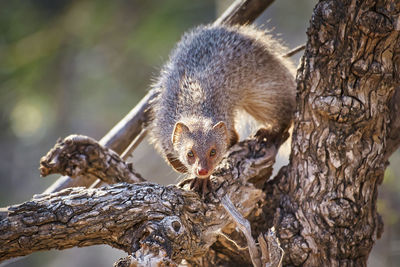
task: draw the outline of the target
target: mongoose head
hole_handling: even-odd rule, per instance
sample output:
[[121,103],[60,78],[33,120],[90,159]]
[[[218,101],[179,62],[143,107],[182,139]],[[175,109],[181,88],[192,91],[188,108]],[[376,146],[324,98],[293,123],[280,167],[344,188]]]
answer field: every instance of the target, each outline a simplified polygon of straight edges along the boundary
[[226,125],[222,120],[214,125],[206,122],[200,122],[186,125],[184,122],[177,122],[174,127],[172,138],[173,147],[177,154],[179,159],[187,169],[188,172],[197,177],[202,178],[207,178],[212,174],[216,166],[219,164],[228,148],[228,131]]

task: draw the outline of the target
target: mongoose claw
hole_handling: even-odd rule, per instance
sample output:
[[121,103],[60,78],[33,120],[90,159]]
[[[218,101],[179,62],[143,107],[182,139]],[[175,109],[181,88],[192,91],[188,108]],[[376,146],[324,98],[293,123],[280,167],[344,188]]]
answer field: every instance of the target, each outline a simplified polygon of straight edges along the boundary
[[258,129],[254,136],[259,140],[257,141],[264,141],[273,142],[276,137],[278,136],[271,131],[265,128],[261,128],[259,129]]
[[202,197],[205,197],[206,194],[211,191],[212,185],[211,187],[211,182],[209,178],[210,177],[204,178],[200,178],[196,177],[191,181],[190,185],[190,189],[202,195]]
[[178,187],[183,188],[185,185],[190,184],[191,184],[194,178],[187,178],[181,181],[177,184]]
[[205,197],[206,194],[212,191],[212,187],[211,182],[209,178],[202,178],[194,177],[196,178],[192,178],[186,179],[177,184],[179,185],[178,186],[182,188],[183,187],[187,184],[189,184],[189,188],[194,191],[202,195],[202,197]]
[[284,141],[289,137],[289,135],[288,131],[280,132],[275,132],[265,128],[260,128],[256,133],[254,136],[258,139],[259,142],[267,142],[276,144],[280,144]]

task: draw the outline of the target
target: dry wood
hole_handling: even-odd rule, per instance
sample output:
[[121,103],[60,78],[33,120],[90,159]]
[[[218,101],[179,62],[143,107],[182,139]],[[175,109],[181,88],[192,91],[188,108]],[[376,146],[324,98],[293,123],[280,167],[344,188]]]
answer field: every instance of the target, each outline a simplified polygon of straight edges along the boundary
[[[35,251],[54,249],[64,249],[76,246],[88,246],[98,244],[107,244],[130,253],[138,264],[145,264],[149,260],[155,261],[157,259],[179,263],[182,259],[193,260],[204,254],[217,238],[218,231],[226,227],[232,228],[232,221],[220,203],[224,196],[229,197],[243,216],[259,214],[265,198],[264,193],[248,181],[266,171],[270,172],[280,143],[274,144],[255,138],[251,138],[232,147],[229,154],[222,162],[211,180],[214,191],[208,194],[206,199],[201,199],[197,193],[174,186],[166,186],[150,183],[128,184],[117,184],[96,189],[86,189],[82,187],[66,189],[56,193],[37,195],[29,202],[9,207],[0,224],[0,261],[13,257],[26,255]],[[95,141],[86,137],[78,136],[61,141],[56,145],[57,157],[53,157],[54,151],[49,153],[54,169],[45,169],[50,171],[59,170],[61,165],[68,169],[72,166],[88,166],[82,162],[87,160],[96,162],[110,151],[100,145],[94,146]],[[97,164],[96,175],[105,176],[97,173],[109,171],[108,164]],[[71,148],[81,147],[78,155],[68,155]],[[85,171],[92,172],[91,168],[82,168],[78,167],[81,175],[86,175]],[[120,169],[125,167],[129,173],[129,167],[121,164]],[[59,165],[58,160],[64,164]],[[74,173],[74,167],[70,172]],[[80,161],[76,162],[77,157]]]
[[239,24],[243,25],[252,23],[262,12],[274,2],[274,0],[255,0],[251,1],[241,0],[237,0],[213,23],[217,25],[220,24],[228,24],[230,25]]
[[56,144],[40,161],[40,174],[44,177],[48,175],[56,173],[66,175],[72,178],[81,176],[90,179],[99,179],[106,183],[111,184],[122,182],[132,183],[145,182],[144,178],[134,171],[132,165],[123,161],[114,151],[103,146],[98,143],[93,139],[89,137],[80,135],[70,135],[63,140],[59,140]]
[[[377,1],[321,1],[315,8],[311,25],[307,33],[309,38],[298,74],[298,109],[295,119],[290,165],[283,167],[275,178],[264,185],[263,190],[267,197],[262,216],[250,219],[253,233],[262,233],[273,224],[285,253],[283,264],[293,266],[365,266],[374,241],[381,235],[383,227],[382,221],[376,210],[377,187],[382,181],[388,157],[400,146],[400,38],[400,2],[392,0]],[[242,255],[238,257],[239,249],[232,253],[227,242],[218,240],[202,261],[203,266],[223,265],[228,266],[238,262],[242,265],[249,264],[249,259]]]
[[[121,154],[137,136],[141,133],[148,115],[149,102],[154,96],[153,91],[150,91],[122,120],[116,125],[100,140],[100,144],[114,150],[116,153]],[[74,180],[67,176],[61,176],[56,182],[46,189],[45,193],[49,193],[56,192],[63,189],[71,187],[83,186],[88,187],[96,181],[96,177],[76,177]]]
[[305,49],[305,44],[301,45],[300,45],[292,49],[288,52],[286,54],[285,53],[283,57],[291,57],[298,53],[299,52]]
[[155,255],[151,253],[148,253],[142,257],[141,255],[135,254],[135,257],[131,256],[128,256],[117,261],[113,266],[116,267],[134,267],[151,266],[149,267],[156,266],[163,266],[174,267],[178,266],[176,263],[170,260],[164,255],[160,252],[159,254]]
[[247,243],[251,260],[253,264],[253,266],[257,267],[261,267],[261,255],[252,236],[251,231],[251,227],[249,221],[247,220],[238,212],[233,204],[227,195],[226,195],[222,198],[221,202],[226,211],[228,212],[234,221],[236,225],[242,232],[245,236]]
[[276,232],[274,227],[272,227],[268,232],[267,234],[260,234],[258,238],[259,243],[261,250],[262,256],[261,258],[262,266],[273,267],[281,267],[282,265],[282,261],[284,254],[284,252],[280,245],[279,241],[276,236]]
[[298,73],[298,106],[295,118],[290,165],[281,173],[277,187],[273,194],[280,194],[274,223],[285,254],[284,265],[305,266],[365,266],[375,240],[381,235],[383,227],[382,222],[376,210],[377,188],[382,181],[388,157],[399,144],[399,109],[392,101],[399,98],[400,34],[400,2],[395,0],[383,1],[320,1],[315,8],[307,34],[308,38],[307,46]]
[[[251,139],[234,146],[212,179],[214,194],[208,194],[206,199],[200,199],[195,193],[172,186],[166,187],[153,184],[115,185],[109,188],[91,189],[76,188],[49,195],[38,196],[31,201],[0,212],[0,258],[4,259],[42,249],[50,247],[63,248],[88,245],[92,242],[103,242],[133,253],[124,263],[135,265],[153,263],[174,265],[184,257],[192,266],[249,265],[251,261],[243,235],[235,230],[235,225],[219,202],[226,194],[250,223],[253,237],[263,234],[259,239],[262,264],[280,261],[282,256],[278,246],[264,234],[274,225],[284,253],[283,265],[300,266],[366,266],[367,259],[374,242],[381,234],[383,225],[376,210],[377,186],[381,183],[388,158],[400,144],[399,84],[400,54],[400,3],[394,0],[374,1],[327,1],[317,3],[308,33],[309,38],[298,74],[298,109],[295,120],[290,164],[280,170],[275,178],[267,181],[278,144],[272,145],[259,140]],[[57,233],[65,231],[60,239],[45,240]],[[104,229],[106,238],[97,236]],[[139,202],[142,207],[134,212],[129,209],[136,209]],[[106,215],[110,216],[102,220],[96,218]],[[63,245],[71,239],[74,244]],[[110,199],[97,202],[102,197]],[[106,221],[111,218],[119,218],[114,221]],[[87,236],[80,235],[87,230]],[[137,214],[143,210],[146,214]]]
[[393,60],[395,66],[395,70],[394,74],[397,75],[397,85],[395,85],[395,90],[394,95],[389,106],[390,110],[389,117],[390,115],[390,123],[388,129],[388,135],[386,140],[385,157],[386,160],[399,148],[400,144],[400,81],[399,83],[400,77],[400,56],[398,53]]

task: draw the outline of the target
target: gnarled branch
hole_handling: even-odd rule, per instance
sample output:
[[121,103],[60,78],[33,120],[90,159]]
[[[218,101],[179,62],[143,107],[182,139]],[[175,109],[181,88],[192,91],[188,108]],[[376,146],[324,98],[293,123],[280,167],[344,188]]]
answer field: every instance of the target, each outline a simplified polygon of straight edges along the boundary
[[[127,184],[117,184],[96,189],[70,188],[51,194],[36,195],[31,201],[8,208],[0,223],[0,260],[28,254],[38,250],[63,249],[75,246],[86,246],[98,244],[106,244],[123,250],[134,256],[135,260],[140,260],[145,255],[164,255],[173,262],[178,263],[183,259],[193,261],[204,254],[217,238],[218,232],[227,227],[232,228],[233,222],[225,211],[220,201],[224,196],[230,198],[242,215],[260,214],[265,197],[261,189],[257,188],[250,181],[262,173],[270,172],[280,143],[272,144],[258,138],[250,138],[232,147],[228,155],[222,162],[211,179],[214,191],[206,196],[205,200],[200,198],[198,194],[175,186],[163,186],[151,183]],[[48,158],[53,163],[49,165],[47,160],[42,161],[48,171],[61,170],[59,166],[64,166],[74,173],[77,168],[81,171],[80,175],[86,175],[85,170],[93,173],[90,168],[81,168],[77,166],[89,166],[83,161],[88,160],[98,163],[107,158],[109,150],[96,144],[94,140],[80,136],[74,136],[58,142]],[[99,173],[109,170],[108,164],[99,163],[95,172],[97,177],[108,176]],[[71,162],[77,164],[70,168]],[[122,168],[130,168],[122,164]]]
[[58,140],[56,144],[40,161],[40,173],[42,177],[52,174],[57,173],[70,176],[72,178],[79,177],[86,177],[89,179],[99,179],[108,184],[112,184],[121,182],[134,183],[143,182],[146,180],[142,176],[133,170],[132,164],[128,163],[121,159],[117,153],[110,149],[101,145],[96,141],[90,137],[79,135],[72,135],[62,140]]

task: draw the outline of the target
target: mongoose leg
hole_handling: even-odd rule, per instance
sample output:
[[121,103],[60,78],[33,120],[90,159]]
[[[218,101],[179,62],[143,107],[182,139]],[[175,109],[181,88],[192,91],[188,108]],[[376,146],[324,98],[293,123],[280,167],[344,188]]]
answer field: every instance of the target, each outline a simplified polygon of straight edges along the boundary
[[149,128],[150,138],[156,148],[176,171],[187,174],[191,177],[197,177],[181,183],[190,185],[191,189],[204,195],[209,192],[213,193],[211,181],[207,178],[215,169],[224,157],[228,149],[238,142],[239,138],[235,130],[236,116],[244,111],[262,126],[270,130],[260,130],[256,135],[259,141],[269,145],[277,144],[287,138],[286,131],[291,126],[296,100],[296,86],[294,77],[295,69],[289,61],[279,55],[283,54],[284,48],[268,34],[251,26],[206,25],[198,27],[184,35],[171,54],[168,61],[161,70],[160,75],[151,87],[157,94],[152,101]]
[[187,178],[181,181],[176,185],[181,188],[182,188],[187,184],[191,184],[194,179],[195,178]]
[[259,142],[266,141],[270,143],[280,144],[280,143],[288,138],[289,134],[287,130],[283,132],[275,132],[265,128],[261,128],[256,132],[255,136],[258,140]]
[[210,178],[200,178],[197,177],[193,178],[188,178],[178,183],[178,186],[182,188],[187,184],[189,184],[189,188],[194,191],[199,193],[200,194],[204,197],[207,193],[212,191],[212,187],[211,183]]
[[201,194],[204,198],[206,194],[211,191],[211,183],[209,177],[207,178],[200,178],[196,177],[191,181],[190,188],[190,189]]

